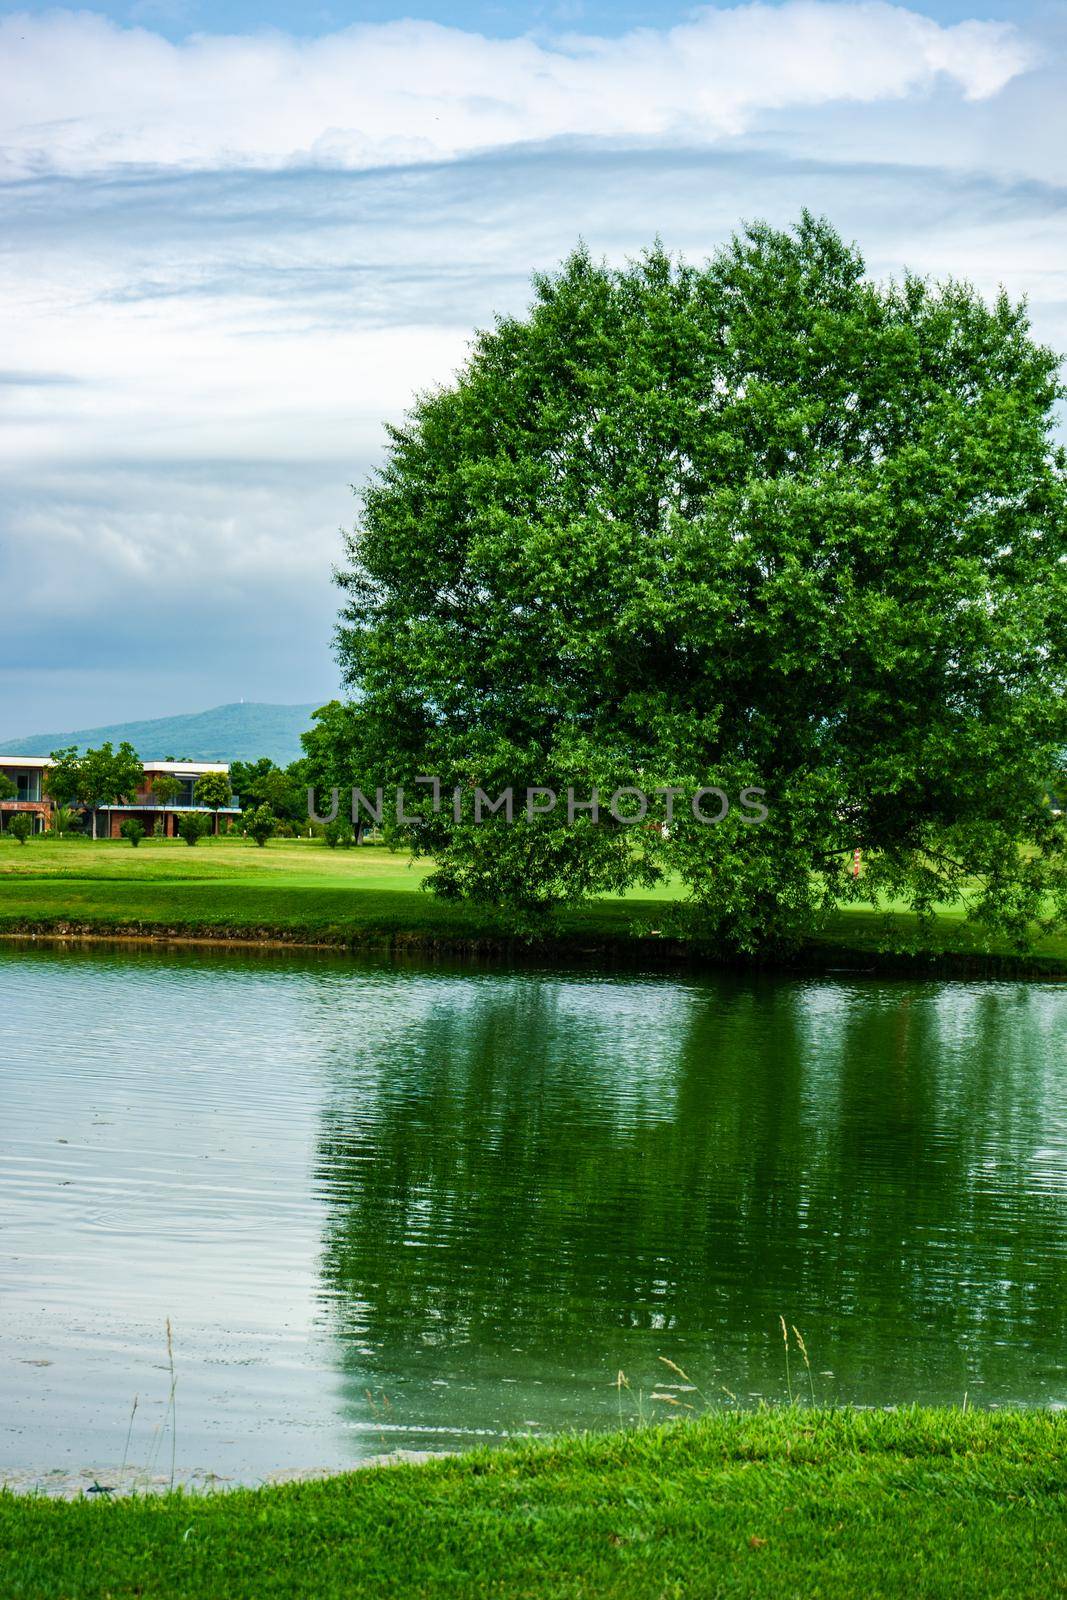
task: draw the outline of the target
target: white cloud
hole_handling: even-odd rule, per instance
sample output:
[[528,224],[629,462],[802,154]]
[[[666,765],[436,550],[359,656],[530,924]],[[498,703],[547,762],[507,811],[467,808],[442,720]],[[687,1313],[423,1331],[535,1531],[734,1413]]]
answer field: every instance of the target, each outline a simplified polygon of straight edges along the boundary
[[[552,267],[581,235],[616,262],[660,235],[693,261],[706,256],[745,215],[787,225],[805,202],[859,241],[876,276],[911,267],[966,276],[991,295],[1003,280],[1014,295],[1029,292],[1039,334],[1067,347],[1067,213],[1048,209],[1043,190],[958,174],[788,159],[770,152],[610,151],[507,153],[409,172],[185,175],[17,184],[8,189],[9,246],[0,264],[0,298],[9,332],[0,392],[0,467],[9,479],[0,524],[0,592],[19,592],[18,616],[6,626],[10,661],[32,657],[31,636],[74,638],[79,660],[99,658],[107,638],[129,644],[128,618],[152,618],[151,660],[186,662],[188,638],[208,630],[201,596],[211,595],[210,658],[223,649],[216,619],[262,676],[294,674],[299,653],[326,662],[338,528],[355,516],[350,489],[381,456],[384,420],[399,420],[416,391],[451,378],[474,328],[528,303],[530,270]],[[273,627],[286,648],[266,649],[248,635]],[[291,618],[316,618],[299,637]]]
[[450,379],[474,328],[528,303],[530,271],[551,268],[581,237],[616,262],[660,234],[669,247],[700,261],[745,218],[788,224],[806,204],[858,241],[875,276],[911,267],[1029,296],[1038,333],[1067,348],[1067,202],[1059,184],[1063,41],[1043,23],[1040,66],[1024,75],[1031,47],[1002,23],[944,27],[899,6],[786,2],[707,13],[679,28],[611,40],[493,41],[420,23],[357,29],[312,42],[278,36],[168,42],[83,12],[0,21],[0,197],[6,220],[0,291],[6,334],[0,374],[0,595],[11,597],[0,647],[0,735],[192,708],[227,698],[313,699],[333,692],[328,636],[338,600],[328,573],[354,509],[349,490],[381,456],[384,419],[398,419],[417,389]]
[[529,38],[501,40],[418,21],[354,27],[319,39],[295,39],[276,33],[236,37],[196,36],[176,45],[144,29],[125,29],[86,11],[12,16],[0,22],[0,73],[6,86],[0,121],[4,169],[10,177],[45,172],[79,174],[130,164],[193,169],[309,165],[355,168],[453,157],[472,150],[561,137],[711,140],[743,133],[762,112],[835,103],[868,103],[920,95],[945,82],[969,101],[992,96],[1033,63],[1030,49],[1011,24],[973,20],[946,27],[908,8],[872,1],[788,0],[784,5],[751,4],[708,10],[669,30],[641,29],[612,40],[569,36],[546,46]]
[[15,313],[6,354],[16,372],[35,363],[76,375],[81,381],[63,387],[20,384],[12,393],[0,431],[0,464],[51,458],[86,461],[116,455],[156,460],[371,458],[380,443],[382,416],[400,416],[429,373],[445,378],[461,364],[469,342],[466,331],[418,325],[389,329],[361,326],[354,307],[351,327],[315,326],[309,309],[251,299],[231,284],[231,291],[191,297],[176,295],[118,304],[36,296],[32,305],[13,292],[2,298]]

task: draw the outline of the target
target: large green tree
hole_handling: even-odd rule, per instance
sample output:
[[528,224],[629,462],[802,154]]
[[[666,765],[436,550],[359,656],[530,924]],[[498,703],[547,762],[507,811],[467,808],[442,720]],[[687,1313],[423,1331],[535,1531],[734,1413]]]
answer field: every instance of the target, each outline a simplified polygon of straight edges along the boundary
[[[464,790],[546,785],[604,799],[619,787],[722,787],[734,804],[718,826],[698,821],[682,798],[669,828],[628,827],[565,808],[511,825],[456,822],[449,804],[393,831],[437,859],[431,886],[531,914],[555,903],[676,874],[705,926],[743,950],[803,933],[832,905],[861,896],[895,896],[922,913],[963,894],[978,921],[1024,940],[1038,916],[1063,905],[1063,828],[1045,799],[1065,725],[1065,457],[1053,437],[1059,361],[1032,338],[1025,308],[954,282],[871,282],[859,253],[808,213],[791,232],[751,226],[701,267],[672,261],[659,247],[619,270],[576,252],[556,275],[537,277],[531,311],[480,334],[457,381],[420,398],[391,441],[348,544],[338,648],[346,684],[360,702],[336,723],[353,779],[389,785],[432,773]],[[737,801],[746,785],[765,789],[768,820],[753,826]],[[850,875],[853,849],[864,851],[864,877]]]
[[232,794],[229,776],[223,772],[209,772],[201,775],[194,787],[194,797],[198,803],[211,809],[214,814],[214,834],[219,833],[219,809],[230,805]]
[[81,770],[81,758],[77,746],[68,746],[51,752],[44,787],[54,804],[60,808],[66,808],[80,798],[79,789]]
[[97,749],[87,749],[77,765],[78,796],[90,811],[92,838],[97,836],[97,808],[123,799],[128,800],[144,786],[143,765],[135,750],[127,741],[122,741],[116,751],[109,740]]
[[[350,818],[350,788],[357,780],[353,768],[353,752],[359,748],[362,726],[358,707],[334,699],[312,713],[312,726],[300,736],[305,753],[301,768],[305,783],[304,793],[308,799],[313,791],[317,813],[328,815],[330,810],[330,790],[337,788],[339,813],[335,823],[328,824],[327,844],[335,844],[346,840],[345,827]],[[349,837],[360,843],[366,818],[361,812],[355,819],[354,831]]]

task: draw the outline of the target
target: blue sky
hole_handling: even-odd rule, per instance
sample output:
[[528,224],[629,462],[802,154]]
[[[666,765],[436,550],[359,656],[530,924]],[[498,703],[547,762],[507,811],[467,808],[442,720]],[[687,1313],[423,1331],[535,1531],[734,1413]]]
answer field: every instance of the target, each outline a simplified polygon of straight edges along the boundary
[[1065,142],[1067,5],[1001,8],[786,0],[778,6],[416,6],[331,8],[162,5],[88,10],[0,6],[0,309],[6,330],[0,376],[0,737],[183,711],[240,698],[307,702],[336,692],[329,641],[338,599],[329,574],[355,510],[351,492],[381,457],[384,420],[400,418],[413,392],[453,374],[475,328],[526,304],[530,272],[554,264],[580,238],[616,261],[659,234],[670,248],[701,259],[745,217],[788,223],[805,205],[825,213],[863,249],[875,276],[912,268],[1029,296],[1037,331],[1067,350],[1067,195],[1059,156]]
[[[668,0],[653,5],[636,0],[465,0],[412,0],[409,5],[386,0],[362,0],[355,4],[319,5],[290,0],[165,0],[123,0],[90,8],[123,25],[149,28],[173,40],[195,33],[244,34],[271,27],[297,36],[312,37],[361,23],[379,23],[413,16],[498,38],[530,33],[555,35],[571,31],[616,36],[636,27],[663,29],[703,9],[729,9],[728,0],[705,7]],[[1022,0],[1021,4],[971,3],[966,0],[933,0],[914,9],[939,21],[998,18],[1018,20],[1041,8]],[[0,14],[44,14],[56,8],[50,4],[21,4],[0,0]]]

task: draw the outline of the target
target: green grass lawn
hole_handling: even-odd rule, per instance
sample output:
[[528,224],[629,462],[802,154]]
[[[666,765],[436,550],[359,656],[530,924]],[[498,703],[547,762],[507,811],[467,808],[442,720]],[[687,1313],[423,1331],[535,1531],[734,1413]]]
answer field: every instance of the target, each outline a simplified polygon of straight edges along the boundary
[[1067,1420],[1049,1413],[981,1413],[939,1410],[823,1413],[784,1408],[760,1413],[718,1415],[680,1425],[480,1452],[420,1465],[376,1468],[320,1482],[212,1495],[62,1502],[0,1494],[0,1583],[5,1600],[150,1600],[268,1600],[273,1597],[457,1600],[498,1596],[529,1600],[685,1600],[717,1596],[859,1597],[1026,1597],[1031,1600],[1067,1593]]
[[[417,891],[429,867],[377,846],[330,850],[316,840],[273,841],[261,850],[245,839],[206,839],[192,849],[179,841],[146,840],[135,850],[124,842],[44,837],[20,845],[0,836],[0,931],[44,931],[66,923],[97,932],[168,930],[177,935],[270,937],[352,945],[383,937],[463,948],[507,939],[484,909],[446,904]],[[552,947],[577,953],[607,948],[651,959],[660,936],[655,932],[677,893],[668,883],[654,893],[602,899],[562,916]],[[886,913],[858,906],[841,911],[806,954],[812,959],[880,961],[889,934]],[[924,941],[923,950],[945,960],[1012,962],[1006,946],[987,946],[951,907],[945,909],[933,939]],[[1067,937],[1057,936],[1039,944],[1038,970],[1067,970]],[[896,935],[908,935],[913,920],[897,911],[892,918]]]

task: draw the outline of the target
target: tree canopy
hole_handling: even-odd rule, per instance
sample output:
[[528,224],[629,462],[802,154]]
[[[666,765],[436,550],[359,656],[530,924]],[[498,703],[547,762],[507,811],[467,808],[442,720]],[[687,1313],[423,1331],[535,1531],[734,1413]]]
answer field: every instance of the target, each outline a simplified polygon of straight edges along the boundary
[[216,835],[219,830],[219,810],[230,805],[232,797],[230,778],[226,772],[209,772],[202,775],[194,784],[194,797],[197,803],[207,807],[214,812],[214,828]]
[[297,823],[307,821],[306,793],[307,781],[304,775],[303,757],[281,769],[269,756],[253,761],[236,761],[230,764],[231,791],[239,797],[243,810],[251,812],[265,805],[278,817]]
[[51,752],[46,783],[47,790],[56,806],[63,809],[79,798],[80,765],[81,759],[77,746],[69,746]]
[[96,811],[99,806],[129,798],[144,785],[144,771],[140,758],[128,741],[122,741],[116,750],[108,740],[98,748],[89,748],[80,756],[75,746],[51,752],[48,779],[48,790],[57,805],[67,805],[72,799],[80,800],[90,812],[92,820],[92,838],[96,837]]
[[[965,893],[973,917],[1022,940],[1037,917],[1063,905],[1063,826],[1046,799],[1066,736],[1065,458],[1053,435],[1059,359],[1033,339],[1024,307],[954,282],[871,282],[858,251],[807,212],[790,232],[752,225],[700,267],[674,260],[658,246],[620,269],[576,251],[555,274],[536,277],[531,309],[479,335],[457,380],[417,399],[368,487],[338,580],[346,594],[336,640],[345,683],[358,702],[324,720],[352,782],[389,786],[432,773],[449,789],[549,786],[576,791],[719,785],[735,802],[722,822],[709,827],[680,804],[669,827],[621,827],[609,816],[552,814],[478,826],[445,803],[416,826],[390,823],[392,834],[436,858],[431,888],[505,906],[520,920],[554,904],[675,875],[704,925],[743,950],[804,933],[835,903],[881,893],[924,914]],[[754,827],[735,801],[746,785],[765,789],[768,819]],[[853,849],[864,851],[863,878],[850,873]]]
[[155,800],[161,805],[164,810],[175,800],[182,791],[183,787],[181,780],[172,774],[164,773],[153,773],[151,780],[151,791]]

